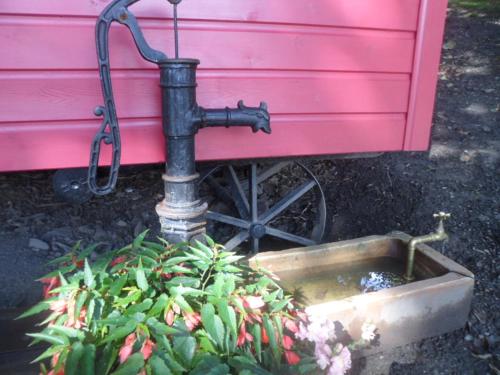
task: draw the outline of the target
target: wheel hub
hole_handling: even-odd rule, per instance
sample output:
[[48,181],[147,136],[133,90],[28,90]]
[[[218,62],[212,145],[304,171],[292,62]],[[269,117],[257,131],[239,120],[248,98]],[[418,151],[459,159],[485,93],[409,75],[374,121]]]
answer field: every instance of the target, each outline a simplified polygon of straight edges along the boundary
[[266,233],[266,229],[264,225],[262,224],[252,224],[250,228],[250,233],[251,237],[259,239],[263,237]]

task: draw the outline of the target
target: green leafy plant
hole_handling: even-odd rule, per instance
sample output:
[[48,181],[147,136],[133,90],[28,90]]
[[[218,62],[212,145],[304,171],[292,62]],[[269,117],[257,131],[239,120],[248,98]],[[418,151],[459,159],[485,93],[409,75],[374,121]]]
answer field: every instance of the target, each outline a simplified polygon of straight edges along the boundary
[[42,373],[51,375],[72,374],[221,374],[235,373],[244,374],[303,373],[312,366],[308,361],[302,369],[300,353],[296,352],[295,337],[300,319],[306,320],[303,313],[277,284],[274,275],[264,270],[255,270],[248,267],[234,253],[228,252],[208,238],[205,243],[171,245],[161,239],[157,242],[147,241],[145,231],[129,245],[101,256],[91,263],[88,258],[96,246],[81,250],[78,244],[70,254],[54,260],[59,268],[42,278],[45,299],[20,317],[25,317],[46,311],[47,317],[41,324],[44,328],[41,332],[28,334],[34,339],[33,343],[46,342],[51,346],[34,361],[41,361]]

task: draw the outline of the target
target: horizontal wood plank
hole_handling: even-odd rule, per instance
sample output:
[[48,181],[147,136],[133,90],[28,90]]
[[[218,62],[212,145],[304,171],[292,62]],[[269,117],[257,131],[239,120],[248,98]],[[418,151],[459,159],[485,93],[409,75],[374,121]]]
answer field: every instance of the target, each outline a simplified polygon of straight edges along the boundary
[[[273,116],[272,123],[273,134],[269,135],[261,133],[254,134],[247,128],[217,128],[201,129],[196,138],[197,160],[214,160],[281,157],[387,151],[401,151],[404,132],[405,116],[401,114],[370,115],[295,115]],[[2,154],[0,161],[0,170],[4,171],[55,168],[84,167],[88,165],[90,143],[99,125],[97,121],[77,121],[73,122],[14,123],[0,125],[0,147]],[[121,125],[122,139],[122,164],[158,163],[164,161],[164,141],[159,118],[124,120]]]
[[[398,72],[411,72],[415,36],[413,32],[396,32],[282,25],[275,25],[195,21],[187,21],[182,24],[180,32],[181,43],[180,48],[181,56],[201,59],[203,68],[216,69],[273,69],[341,71]],[[0,43],[2,50],[0,69],[73,69],[97,69],[94,33],[94,20],[74,18],[64,19],[53,17],[18,17],[0,16]],[[110,32],[111,67],[117,69],[134,69],[155,68],[153,64],[147,62],[140,56],[128,30],[120,25],[115,25]],[[150,20],[142,23],[145,37],[152,46],[172,56],[174,43],[172,29],[164,21]]]
[[[207,20],[216,19],[234,21],[279,23],[310,24],[333,26],[371,28],[406,30],[415,30],[417,25],[419,0],[315,0],[311,1],[269,0],[184,0],[179,7],[180,19],[200,19]],[[17,0],[13,1],[3,1],[0,7],[0,14],[60,15],[97,16],[110,1],[104,0]],[[172,16],[172,8],[165,0],[143,0],[131,7],[134,13],[143,17],[164,18]]]
[[[306,72],[253,71],[200,71],[198,78],[198,103],[208,108],[223,108],[227,106],[235,106],[238,99],[243,99],[247,105],[257,106],[261,100],[268,103],[270,112],[274,114],[341,113],[406,113],[410,80],[408,75],[400,74]],[[93,119],[93,109],[103,101],[97,72],[86,71],[79,72],[0,72],[0,122]],[[120,118],[154,117],[161,116],[161,103],[158,71],[133,72],[129,71],[118,71],[113,74],[113,87],[115,95],[117,111]]]

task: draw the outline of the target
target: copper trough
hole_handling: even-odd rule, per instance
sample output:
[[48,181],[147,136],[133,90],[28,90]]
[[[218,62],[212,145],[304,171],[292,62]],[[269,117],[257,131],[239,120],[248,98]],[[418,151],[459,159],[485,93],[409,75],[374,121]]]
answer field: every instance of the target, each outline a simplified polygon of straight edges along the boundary
[[[347,298],[327,300],[309,304],[307,310],[310,314],[327,316],[332,319],[339,321],[354,338],[359,337],[362,323],[368,320],[377,325],[379,337],[377,345],[362,354],[370,354],[462,328],[465,324],[470,310],[474,284],[474,275],[468,270],[426,245],[417,245],[415,257],[415,271],[417,281],[386,289],[354,295]],[[259,265],[272,271],[279,276],[288,275],[297,275],[297,285],[309,275],[313,276],[317,270],[327,267],[342,268],[359,261],[371,261],[377,258],[393,258],[403,264],[406,260],[408,242],[412,237],[400,232],[382,236],[371,236],[358,239],[282,251],[263,252],[250,259],[251,266]]]

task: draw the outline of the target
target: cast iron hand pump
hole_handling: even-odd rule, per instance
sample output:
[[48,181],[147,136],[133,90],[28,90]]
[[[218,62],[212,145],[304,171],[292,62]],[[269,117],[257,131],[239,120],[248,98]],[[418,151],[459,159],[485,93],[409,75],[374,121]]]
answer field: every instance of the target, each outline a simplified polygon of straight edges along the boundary
[[[96,108],[95,114],[103,117],[103,121],[91,147],[88,184],[94,194],[103,195],[110,193],[116,185],[120,161],[121,148],[118,122],[111,83],[108,38],[109,29],[112,23],[116,21],[128,27],[143,58],[158,65],[160,69],[160,83],[162,94],[163,128],[167,141],[167,163],[166,172],[163,176],[165,183],[165,198],[157,207],[163,233],[167,239],[173,242],[186,241],[205,233],[205,221],[206,203],[199,201],[197,183],[198,175],[195,169],[194,137],[200,128],[216,126],[250,126],[255,133],[259,130],[270,133],[270,117],[265,103],[261,103],[259,108],[246,107],[241,100],[236,108],[205,109],[198,105],[196,99],[196,70],[199,60],[193,59],[178,58],[177,15],[177,5],[182,0],[167,0],[174,5],[175,39],[176,58],[170,60],[165,54],[150,47],[146,41],[135,17],[127,8],[140,0],[115,0],[104,9],[96,24],[96,42],[104,105]],[[107,181],[104,186],[97,185],[97,174],[100,150],[102,142],[112,146],[112,159]]]

